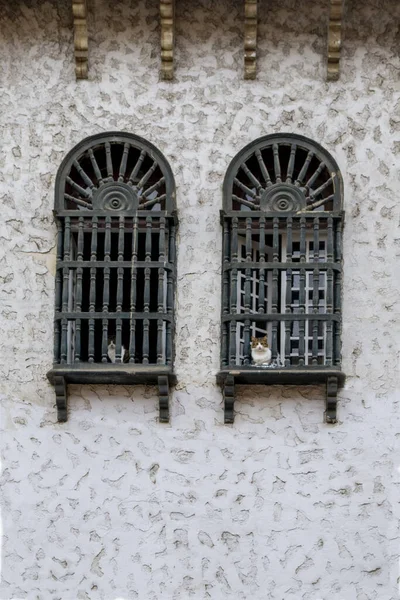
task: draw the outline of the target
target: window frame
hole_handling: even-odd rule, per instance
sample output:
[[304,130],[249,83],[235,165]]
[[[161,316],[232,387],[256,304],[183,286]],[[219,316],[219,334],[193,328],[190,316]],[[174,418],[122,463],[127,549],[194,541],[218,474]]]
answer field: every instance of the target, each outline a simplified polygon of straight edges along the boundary
[[[85,138],[68,153],[58,170],[55,189],[55,217],[58,230],[55,299],[54,365],[47,375],[55,388],[59,421],[67,420],[67,383],[142,384],[155,384],[159,387],[160,421],[169,421],[169,386],[177,382],[173,368],[174,354],[174,305],[176,278],[176,238],[178,222],[175,201],[175,183],[171,168],[162,153],[149,142],[138,136],[124,132],[108,132]],[[110,358],[110,337],[115,337],[115,357]],[[137,339],[142,346],[139,355]]]
[[[234,418],[235,384],[267,384],[301,385],[325,383],[327,387],[325,419],[330,423],[336,422],[337,389],[344,383],[345,376],[341,369],[340,341],[341,333],[342,229],[344,218],[343,208],[343,183],[338,164],[322,146],[303,136],[282,133],[264,136],[247,145],[231,161],[224,180],[221,219],[223,230],[222,303],[221,310],[221,365],[216,381],[222,386],[225,400],[225,423],[232,423]],[[264,250],[267,232],[273,239],[272,260],[255,264],[249,259],[247,273],[261,271],[273,280],[272,305],[267,315],[261,309],[255,316],[247,300],[247,314],[240,313],[232,303],[238,278],[238,269],[243,268],[237,258],[237,235],[249,236],[249,248],[264,230]],[[302,347],[297,364],[292,364],[290,348],[289,324],[295,322],[293,307],[286,297],[292,298],[293,284],[287,297],[286,283],[298,269],[303,275],[302,291],[303,299],[300,323]],[[265,329],[272,332],[268,339],[272,350],[272,363],[266,367],[256,367],[251,363],[249,331],[254,322],[266,322]],[[234,331],[241,326],[248,329],[242,364],[232,354]],[[313,310],[310,314],[309,279],[313,272],[325,278],[324,286],[312,286],[318,296],[325,295],[325,300],[317,305],[312,296]],[[304,245],[299,262],[293,260],[293,244],[297,241]],[[326,331],[322,351],[319,330],[321,320]],[[321,261],[319,244],[323,239],[325,244],[325,260]],[[318,240],[318,250],[311,258],[309,247]],[[283,362],[275,364],[279,349]],[[290,251],[286,257],[290,228]],[[327,309],[321,312],[320,304]],[[312,355],[310,359],[310,342]]]

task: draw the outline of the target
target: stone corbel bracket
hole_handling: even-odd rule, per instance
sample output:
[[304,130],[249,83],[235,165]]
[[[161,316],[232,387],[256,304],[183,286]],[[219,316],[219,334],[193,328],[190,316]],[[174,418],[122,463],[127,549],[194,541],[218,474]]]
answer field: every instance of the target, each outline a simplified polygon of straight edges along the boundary
[[175,35],[175,0],[160,0],[161,41],[161,79],[166,80],[172,80],[174,77],[174,57]]
[[73,15],[74,21],[74,44],[76,68],[76,79],[88,79],[88,40],[87,17],[87,7],[86,0],[72,0]]
[[342,40],[342,22],[344,10],[344,0],[330,0],[330,13],[329,20],[327,62],[327,81],[335,81],[339,79],[340,71],[340,64]]
[[54,385],[56,397],[57,414],[57,418],[59,422],[66,422],[68,417],[67,410],[67,384],[65,378],[62,376],[56,376],[53,383]]
[[338,385],[338,381],[337,377],[328,377],[327,381],[326,396],[326,406],[325,419],[326,423],[331,424],[335,424],[337,421],[337,401]]
[[244,48],[244,79],[256,79],[256,74],[257,43],[257,18],[258,0],[245,0],[245,25]]
[[228,375],[225,380],[223,386],[224,408],[224,424],[232,424],[234,421],[234,414],[235,392],[235,381],[234,376]]

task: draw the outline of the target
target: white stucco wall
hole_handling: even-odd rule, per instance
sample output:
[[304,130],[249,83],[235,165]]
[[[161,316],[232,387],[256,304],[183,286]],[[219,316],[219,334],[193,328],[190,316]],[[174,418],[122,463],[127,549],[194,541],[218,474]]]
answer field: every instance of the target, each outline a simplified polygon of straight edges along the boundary
[[[90,0],[90,80],[75,83],[70,3],[53,0],[0,1],[0,294],[2,441],[2,600],[118,600],[238,599],[277,600],[393,600],[399,598],[399,386],[400,48],[399,39],[400,7],[395,0],[348,1],[340,82],[325,83],[327,3],[319,0],[260,2],[258,81],[244,82],[242,75],[242,1],[177,1],[176,82],[159,82],[159,36],[156,2]],[[75,386],[70,388],[69,422],[57,424],[53,390],[44,376],[51,366],[55,244],[52,210],[55,174],[63,157],[82,137],[106,130],[127,130],[147,138],[164,152],[175,174],[180,222],[177,301],[176,371],[179,381],[171,399],[171,424],[159,425],[157,397],[154,388]],[[346,206],[343,359],[347,382],[340,394],[338,425],[323,424],[324,388],[238,388],[235,424],[224,426],[221,392],[214,383],[219,361],[221,184],[229,161],[245,144],[264,134],[283,131],[301,133],[321,143],[338,161],[344,177]]]

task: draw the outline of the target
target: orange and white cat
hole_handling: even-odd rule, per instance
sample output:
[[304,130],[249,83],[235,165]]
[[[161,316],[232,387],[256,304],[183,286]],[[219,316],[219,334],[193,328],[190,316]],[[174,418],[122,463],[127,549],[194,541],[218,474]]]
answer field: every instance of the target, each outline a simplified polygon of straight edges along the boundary
[[257,366],[270,365],[272,355],[269,346],[268,348],[267,335],[262,338],[251,337],[251,355],[254,365]]

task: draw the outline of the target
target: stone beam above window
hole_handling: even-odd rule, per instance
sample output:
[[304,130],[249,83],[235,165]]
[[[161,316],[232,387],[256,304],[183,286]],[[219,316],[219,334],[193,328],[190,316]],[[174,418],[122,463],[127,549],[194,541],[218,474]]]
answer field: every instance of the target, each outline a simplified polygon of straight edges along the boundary
[[172,80],[174,77],[174,56],[175,34],[175,0],[160,0],[161,39],[161,79],[166,80]]
[[328,42],[327,71],[327,81],[334,81],[339,79],[340,71],[340,67],[342,27],[342,22],[344,6],[344,0],[330,0],[330,14],[329,19]]
[[76,79],[88,79],[88,41],[87,18],[87,7],[86,0],[72,0],[72,4],[74,23],[74,42],[76,69]]
[[245,30],[244,53],[244,79],[256,79],[256,74],[257,43],[257,4],[258,0],[245,0]]

